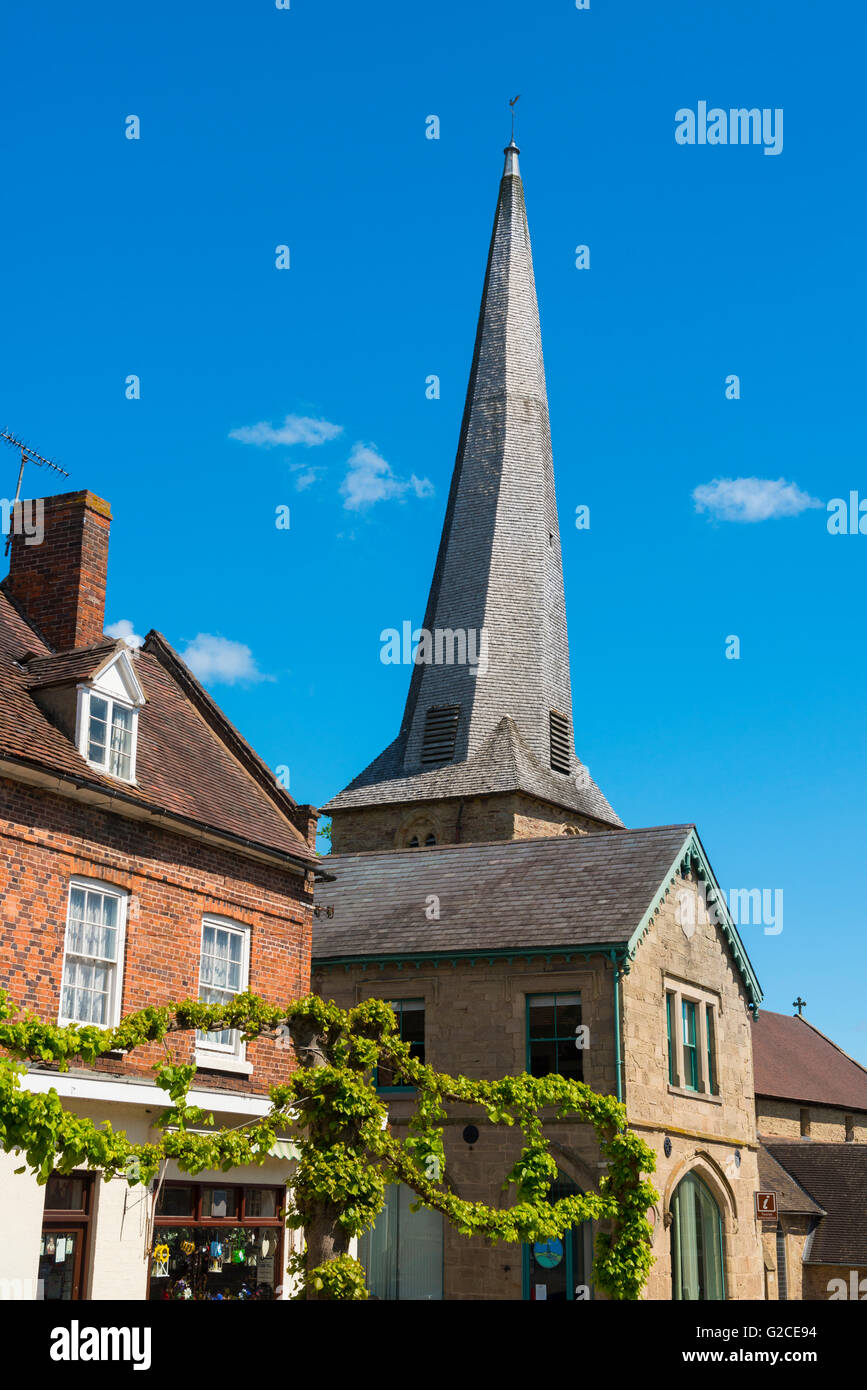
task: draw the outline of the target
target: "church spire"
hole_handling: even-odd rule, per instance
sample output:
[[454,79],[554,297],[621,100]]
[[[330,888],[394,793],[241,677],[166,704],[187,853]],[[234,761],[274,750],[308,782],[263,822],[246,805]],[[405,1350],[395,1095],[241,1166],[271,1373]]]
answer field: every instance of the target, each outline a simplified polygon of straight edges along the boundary
[[455,466],[424,623],[431,640],[414,667],[399,738],[329,806],[333,813],[345,808],[516,791],[562,809],[609,826],[622,824],[575,757],[565,606],[544,368],[532,257],[515,137],[506,148]]

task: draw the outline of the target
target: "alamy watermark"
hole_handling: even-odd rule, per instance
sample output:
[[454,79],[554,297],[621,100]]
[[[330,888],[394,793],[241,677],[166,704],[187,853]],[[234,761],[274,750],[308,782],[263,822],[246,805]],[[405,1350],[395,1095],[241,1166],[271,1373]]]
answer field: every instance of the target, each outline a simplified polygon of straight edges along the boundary
[[476,674],[485,675],[490,667],[487,629],[436,629],[432,632],[424,628],[413,629],[410,621],[404,620],[401,630],[393,628],[383,629],[380,634],[380,660],[385,664],[400,664],[469,665]]
[[690,108],[679,108],[675,114],[675,141],[681,145],[762,145],[764,155],[779,155],[783,149],[783,108],[732,108],[728,110],[715,107],[708,109],[707,101],[699,100],[695,111]]
[[[762,926],[765,935],[779,935],[783,929],[783,889],[754,888],[750,889],[730,889],[727,895],[720,889],[734,925]],[[676,919],[689,940],[694,933],[696,926],[710,922],[721,924],[721,918],[714,901],[709,901],[707,883],[702,880],[692,887],[679,889],[677,894]]]
[[5,498],[0,498],[0,517],[3,535],[23,535],[25,545],[40,545],[44,539],[44,499],[29,500],[21,499],[11,501]]

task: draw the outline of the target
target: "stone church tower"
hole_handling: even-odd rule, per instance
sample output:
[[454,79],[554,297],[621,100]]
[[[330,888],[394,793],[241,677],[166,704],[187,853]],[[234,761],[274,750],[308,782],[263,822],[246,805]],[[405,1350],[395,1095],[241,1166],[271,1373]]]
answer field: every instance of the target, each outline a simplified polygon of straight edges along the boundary
[[323,809],[331,815],[335,853],[609,830],[623,824],[575,754],[564,589],[543,358],[531,250],[516,144],[508,145],[490,244],[469,383],[446,513],[424,623],[430,650],[417,656],[400,731],[393,743]]
[[[655,1151],[657,1200],[650,1215],[654,1263],[645,1293],[649,1299],[754,1299],[764,1292],[762,1235],[755,1209],[758,1167],[750,1019],[761,1003],[761,989],[694,824],[626,829],[575,754],[562,569],[538,312],[517,147],[510,144],[501,180],[458,451],[424,624],[434,660],[415,660],[402,726],[395,741],[331,803],[333,850],[315,898],[313,990],[347,1009],[374,997],[392,1002],[400,1037],[434,1070],[485,1080],[523,1074],[568,1076],[625,1103],[629,1125]],[[387,1207],[358,1250],[376,1298],[576,1301],[593,1298],[592,1251],[597,1228],[587,1221],[547,1248],[493,1246],[455,1231],[431,1209],[414,1212],[410,1189],[391,1184]],[[460,1196],[496,1205],[521,1146],[520,1135],[457,1103],[448,1109],[444,1140],[447,1181]],[[593,1131],[573,1113],[544,1121],[558,1171],[556,1194],[596,1191],[603,1163]],[[394,1136],[408,1138],[417,1095],[386,1076],[378,1081]]]

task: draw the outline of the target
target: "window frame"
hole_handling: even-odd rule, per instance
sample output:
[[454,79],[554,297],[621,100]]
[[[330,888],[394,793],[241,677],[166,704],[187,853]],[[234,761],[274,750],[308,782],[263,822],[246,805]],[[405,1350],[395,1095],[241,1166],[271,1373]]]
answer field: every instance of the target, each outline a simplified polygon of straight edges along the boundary
[[[424,1061],[426,1057],[427,1043],[427,999],[423,996],[413,996],[402,998],[391,998],[386,1001],[395,1012],[399,1008],[398,1020],[399,1026],[398,1035],[401,1041],[406,1041],[402,1035],[403,1008],[407,1005],[417,1006],[411,1011],[423,1013],[423,1038],[422,1043],[425,1053]],[[379,1094],[407,1094],[414,1091],[415,1087],[410,1084],[403,1084],[395,1086],[385,1086],[379,1084],[379,1066],[374,1071],[373,1079],[375,1088]]]
[[682,1082],[683,1088],[697,1093],[700,1088],[700,1083],[703,1079],[699,1055],[699,1013],[700,1007],[695,1000],[681,995],[681,1042],[684,1060]]
[[74,1260],[71,1301],[81,1301],[86,1299],[89,1279],[95,1192],[95,1175],[93,1171],[77,1169],[68,1174],[51,1173],[51,1178],[64,1177],[82,1181],[83,1205],[75,1208],[51,1208],[46,1205],[49,1193],[46,1185],[41,1228],[41,1241],[48,1235],[75,1234],[80,1238],[73,1255]]
[[[69,881],[64,929],[58,1008],[58,1026],[91,1026],[105,1030],[117,1027],[122,1017],[123,980],[127,918],[128,914],[129,892],[115,884],[74,874]],[[103,958],[89,957],[68,950],[72,889],[95,891],[116,898],[119,904],[118,908],[116,960],[107,963],[112,971],[111,999],[105,1023],[88,1023],[63,1015],[63,1001],[68,958],[94,963]]]
[[[238,990],[205,985],[210,989],[221,989],[221,993],[238,994],[249,989],[249,981],[251,942],[251,929],[249,925],[217,914],[205,913],[202,918],[199,942],[199,959],[197,997],[200,1002],[209,1002],[201,999],[202,983],[202,963],[204,951],[204,934],[207,927],[234,933],[242,938],[241,963],[241,984]],[[246,1060],[246,1045],[241,1038],[241,1029],[231,1029],[232,1040],[229,1044],[216,1043],[197,1029],[195,1043],[197,1064],[207,1067],[251,1071],[252,1067]]]
[[[719,1022],[721,1009],[719,995],[665,976],[663,981],[668,1049],[667,1085],[670,1091],[704,1100],[719,1100]],[[695,1042],[687,1049],[684,1037],[685,1012],[688,1005],[693,1009]],[[687,1081],[687,1050],[692,1054],[696,1085]]]
[[[559,1061],[559,1045],[571,1039],[574,1047],[575,1034],[571,1032],[561,1036],[558,1031],[557,1018],[558,999],[576,999],[579,1012],[579,1027],[583,1026],[583,1000],[581,988],[570,989],[537,991],[525,994],[525,1069],[528,1075],[533,1075],[531,1068],[531,1046],[533,1042],[550,1042],[554,1044],[555,1054]],[[532,1004],[550,997],[554,1000],[554,1037],[535,1036],[531,1035],[530,1014]],[[584,1081],[584,1049],[575,1047],[575,1051],[578,1058],[580,1075],[572,1080]],[[544,1075],[563,1075],[559,1070]]]
[[[91,768],[128,785],[136,785],[138,721],[139,709],[133,699],[124,699],[102,690],[97,686],[78,686],[78,696],[76,741],[79,752]],[[130,773],[128,777],[111,770],[111,731],[113,724],[113,714],[115,706],[128,710],[131,716]],[[107,734],[104,760],[100,762],[91,758],[89,752],[92,697],[105,701],[108,707],[106,723]]]

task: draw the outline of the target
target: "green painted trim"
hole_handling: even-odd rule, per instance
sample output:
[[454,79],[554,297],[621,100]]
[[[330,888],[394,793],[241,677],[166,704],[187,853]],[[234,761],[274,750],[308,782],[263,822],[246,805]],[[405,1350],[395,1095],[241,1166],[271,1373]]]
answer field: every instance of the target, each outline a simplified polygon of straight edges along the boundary
[[507,961],[543,959],[548,962],[555,957],[562,957],[568,962],[575,958],[587,959],[596,955],[610,956],[612,952],[625,953],[628,944],[624,941],[619,943],[595,943],[586,947],[564,946],[543,947],[527,950],[518,948],[487,951],[470,950],[376,955],[365,955],[361,954],[330,957],[313,957],[312,970],[343,965],[347,969],[352,965],[378,966],[382,968],[387,964],[412,964],[418,968],[423,964],[455,963],[461,960],[468,960],[472,966],[479,962],[491,964],[495,960],[502,959]]
[[613,969],[614,1009],[615,1065],[616,1097],[622,1103],[624,1088],[623,1079],[624,1061],[622,1056],[621,1039],[621,1016],[620,981],[625,967],[628,971],[628,963],[623,955],[618,956],[613,950],[611,956]]
[[667,1033],[668,1055],[668,1077],[669,1085],[675,1085],[674,1053],[672,1030],[672,1005],[674,997],[670,991],[666,991],[666,1011]]
[[641,921],[630,938],[627,947],[628,958],[632,961],[644,936],[648,931],[677,875],[692,862],[696,861],[698,876],[709,884],[708,900],[718,914],[720,927],[727,941],[736,966],[745,986],[750,1009],[756,1017],[763,997],[762,990],[745,948],[730,914],[726,900],[713,872],[696,831],[692,830],[686,837]]

